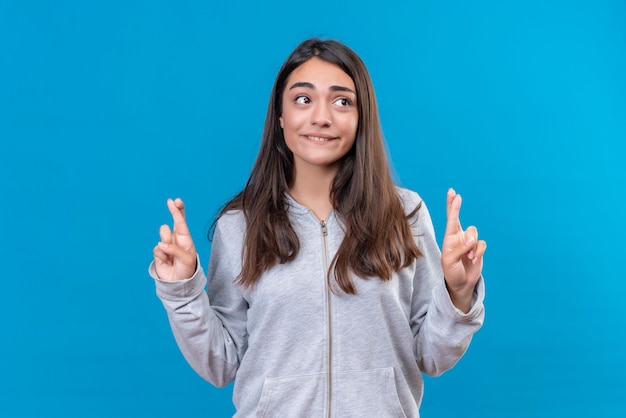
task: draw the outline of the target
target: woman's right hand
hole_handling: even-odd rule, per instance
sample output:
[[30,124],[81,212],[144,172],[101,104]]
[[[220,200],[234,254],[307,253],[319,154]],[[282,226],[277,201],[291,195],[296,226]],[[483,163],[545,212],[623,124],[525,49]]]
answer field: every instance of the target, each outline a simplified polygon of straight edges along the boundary
[[160,228],[160,237],[161,241],[155,246],[153,250],[156,273],[161,280],[166,281],[174,281],[186,279],[192,277],[196,270],[197,266],[197,257],[195,247],[186,223],[183,201],[179,197],[176,200],[168,199],[167,204],[169,210],[172,215],[174,226],[172,231],[168,225],[162,225]]

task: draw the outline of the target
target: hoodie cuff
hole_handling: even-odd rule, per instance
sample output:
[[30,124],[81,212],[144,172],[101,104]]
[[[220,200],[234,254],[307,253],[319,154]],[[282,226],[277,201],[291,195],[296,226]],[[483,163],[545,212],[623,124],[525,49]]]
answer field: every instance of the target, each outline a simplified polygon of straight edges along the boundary
[[201,266],[199,257],[197,254],[197,267],[195,272],[190,278],[174,281],[165,281],[160,279],[157,275],[154,261],[151,263],[148,270],[149,274],[155,281],[157,295],[162,299],[175,300],[186,298],[196,295],[204,290],[206,283],[206,278],[203,270]]
[[444,283],[436,287],[434,291],[434,296],[435,302],[440,310],[446,315],[453,318],[459,322],[470,322],[482,315],[484,311],[484,307],[483,303],[485,295],[485,288],[483,276],[481,276],[475,287],[470,310],[466,313],[457,308],[452,302],[447,289]]

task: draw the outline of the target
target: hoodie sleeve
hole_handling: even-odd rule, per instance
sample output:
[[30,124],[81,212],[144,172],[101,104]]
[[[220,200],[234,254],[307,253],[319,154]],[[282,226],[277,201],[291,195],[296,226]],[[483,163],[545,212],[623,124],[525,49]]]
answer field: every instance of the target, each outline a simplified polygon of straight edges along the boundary
[[225,386],[234,380],[240,361],[247,346],[246,324],[247,312],[247,303],[240,291],[233,282],[239,273],[237,264],[239,253],[234,252],[227,247],[220,231],[218,222],[213,239],[209,269],[208,293],[205,288],[208,282],[203,270],[200,266],[191,278],[174,282],[167,282],[158,279],[153,262],[148,270],[156,284],[156,292],[166,310],[172,331],[179,348],[187,361],[196,372],[217,387]]
[[433,225],[426,205],[423,203],[417,214],[417,220],[413,226],[417,244],[422,254],[416,261],[411,312],[411,325],[414,337],[414,347],[416,359],[422,372],[431,376],[437,376],[453,367],[466,351],[473,335],[482,325],[484,318],[484,282],[482,276],[475,288],[472,305],[468,313],[464,313],[455,307],[452,303],[446,287],[441,266],[441,253],[436,241]]

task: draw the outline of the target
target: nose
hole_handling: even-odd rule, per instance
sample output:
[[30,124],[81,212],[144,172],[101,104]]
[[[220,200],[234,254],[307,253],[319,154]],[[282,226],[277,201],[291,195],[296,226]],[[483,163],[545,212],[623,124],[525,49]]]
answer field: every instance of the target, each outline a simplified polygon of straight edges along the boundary
[[332,116],[331,111],[328,104],[319,101],[313,109],[311,117],[311,123],[316,126],[320,126],[327,127],[332,125]]

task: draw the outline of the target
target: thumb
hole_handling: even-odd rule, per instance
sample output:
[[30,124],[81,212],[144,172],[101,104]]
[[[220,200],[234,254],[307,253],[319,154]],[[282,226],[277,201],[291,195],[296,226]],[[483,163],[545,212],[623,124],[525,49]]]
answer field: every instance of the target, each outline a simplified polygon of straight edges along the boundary
[[178,245],[174,243],[159,242],[158,246],[163,252],[177,261],[187,265],[195,264],[195,253],[190,252],[184,249]]
[[197,254],[193,251],[186,251],[178,245],[170,243],[158,242],[158,249],[164,253],[172,259],[171,264],[172,269],[169,274],[172,275],[172,280],[183,280],[192,277],[197,268]]

